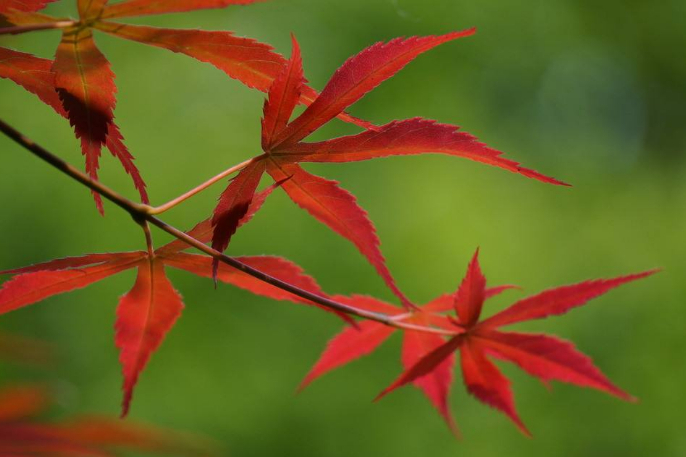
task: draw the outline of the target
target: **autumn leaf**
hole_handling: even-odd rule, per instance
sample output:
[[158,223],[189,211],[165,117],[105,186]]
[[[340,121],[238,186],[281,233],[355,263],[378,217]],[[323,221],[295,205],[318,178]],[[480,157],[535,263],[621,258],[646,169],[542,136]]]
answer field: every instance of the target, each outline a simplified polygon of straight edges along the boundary
[[[124,398],[122,405],[122,416],[127,415],[135,386],[141,373],[180,315],[184,305],[178,292],[173,288],[166,275],[166,268],[170,267],[183,270],[201,277],[213,277],[213,259],[206,256],[181,252],[188,247],[175,241],[155,251],[154,258],[142,251],[117,253],[89,254],[82,256],[57,259],[43,263],[4,271],[0,273],[14,275],[0,287],[0,315],[38,302],[55,295],[79,289],[126,270],[137,269],[137,278],[132,289],[121,298],[117,311],[115,343],[119,350],[124,380],[123,384]],[[326,295],[314,279],[304,273],[302,269],[290,261],[274,256],[237,257],[241,262],[280,280],[312,293],[322,296]],[[331,310],[261,281],[241,271],[222,263],[217,268],[217,279],[261,296]],[[211,228],[208,221],[197,225],[191,232],[206,240],[211,233]],[[262,192],[256,206],[260,205],[276,185]],[[350,317],[337,311],[333,313],[352,324]],[[243,222],[247,222],[255,211],[254,207],[243,217]]]
[[76,417],[59,422],[48,422],[41,419],[54,401],[50,392],[44,385],[27,385],[6,386],[0,389],[0,456],[31,456],[54,457],[67,455],[77,457],[111,457],[122,455],[119,451],[153,452],[157,455],[161,454],[178,456],[207,457],[217,454],[216,445],[208,440],[188,433],[163,429],[146,425],[125,422],[105,417],[93,416]]
[[387,43],[380,42],[367,48],[355,56],[347,60],[333,75],[317,99],[299,116],[283,129],[277,133],[270,150],[282,150],[287,146],[298,142],[335,117],[385,80],[391,77],[419,55],[439,45],[475,33],[475,28],[438,36],[397,38]]
[[[133,162],[133,157],[124,144],[122,134],[114,122],[116,85],[110,63],[94,43],[93,30],[97,30],[122,38],[184,54],[203,62],[209,63],[249,87],[266,92],[285,63],[282,56],[274,52],[272,47],[251,39],[235,36],[233,32],[173,29],[121,24],[108,19],[226,7],[230,5],[246,5],[256,0],[129,0],[108,5],[106,0],[77,0],[79,17],[77,21],[35,13],[48,3],[44,0],[10,0],[0,6],[0,11],[10,23],[23,26],[62,21],[74,24],[64,29],[50,73],[39,74],[47,61],[0,47],[0,77],[7,77],[36,95],[60,114],[68,118],[80,142],[86,165],[86,172],[97,180],[101,149],[104,144],[131,176],[143,202],[148,202],[145,185]],[[310,105],[319,95],[312,88],[304,86],[297,102]],[[339,118],[365,128],[374,128],[373,124],[339,112]],[[103,213],[102,199],[93,192],[98,210]],[[59,96],[57,100],[51,92],[56,89]]]
[[123,368],[124,380],[124,397],[122,411],[122,417],[127,415],[135,386],[139,375],[156,349],[160,346],[166,335],[179,317],[184,306],[180,295],[173,287],[166,276],[163,261],[156,259],[149,259],[138,264],[138,275],[134,286],[120,301],[117,311],[115,342],[120,351],[120,362]]
[[257,2],[263,0],[130,0],[118,2],[108,6],[102,13],[102,17],[106,19],[115,18],[159,14],[191,11],[203,9],[210,9],[221,8],[232,5],[245,5]]
[[[69,119],[55,86],[55,76],[52,70],[54,63],[48,59],[44,59],[28,54],[0,47],[0,78],[6,78],[11,80],[33,94],[63,117]],[[123,142],[123,138],[115,122],[110,122],[107,126],[107,132],[105,136],[105,145],[114,157],[118,159],[126,171],[131,176],[144,204],[149,201],[145,183],[133,161],[133,157]],[[97,176],[99,152],[95,154],[93,148],[87,148],[87,165],[91,176]],[[95,196],[98,208],[102,208],[100,196]],[[76,103],[76,109],[80,106]]]
[[263,150],[269,150],[272,146],[272,142],[275,134],[284,130],[287,125],[300,97],[305,80],[303,74],[302,60],[299,45],[294,35],[292,35],[292,54],[290,59],[276,78],[269,89],[268,96],[264,103],[261,134]]
[[484,300],[490,295],[485,287],[485,279],[480,270],[477,251],[469,265],[467,273],[454,297],[455,316],[449,318],[456,332],[455,336],[427,353],[410,366],[388,387],[376,399],[382,397],[401,386],[419,381],[429,376],[435,376],[458,349],[460,353],[462,374],[468,391],[480,401],[506,414],[524,434],[531,435],[516,411],[509,380],[504,376],[490,358],[510,361],[531,375],[545,382],[555,380],[600,390],[625,400],[632,401],[633,397],[614,385],[593,363],[590,358],[579,352],[572,343],[547,335],[502,331],[498,327],[528,320],[563,314],[619,286],[655,274],[655,270],[604,280],[594,280],[548,290],[517,302],[508,308],[487,319],[479,321]]
[[[394,333],[399,330],[374,321],[366,321],[358,324],[357,328],[353,327],[346,328],[329,342],[325,350],[313,367],[300,384],[299,390],[303,389],[317,378],[330,371],[371,353]],[[377,299],[366,296],[354,295],[350,297],[340,296],[333,297],[336,301],[352,305],[359,309],[385,314],[407,323],[428,327],[455,329],[442,313],[452,308],[453,296],[443,295],[422,306],[418,307],[411,313]],[[454,358],[451,352],[432,372],[414,381],[414,385],[421,390],[442,416],[453,433],[459,437],[459,430],[450,412],[448,403]],[[445,343],[444,339],[440,334],[411,330],[403,330],[403,340],[401,358],[403,366],[408,369],[413,366],[422,358]],[[503,287],[488,289],[487,293],[493,295],[505,290]]]
[[[114,118],[113,110],[116,105],[114,75],[107,60],[96,46],[90,28],[73,27],[64,30],[62,40],[57,49],[52,69],[55,76],[55,87],[77,136],[81,141],[81,149],[86,161],[86,172],[97,181],[101,147],[106,142],[109,128]],[[103,214],[102,201],[97,194],[93,192],[99,211]]]
[[[265,162],[257,161],[242,169],[221,195],[211,222],[216,234],[212,240],[212,247],[222,253],[228,245],[230,239],[237,229],[241,220],[247,214],[265,168]],[[215,259],[213,268],[215,278],[219,262]]]
[[[278,187],[284,183],[277,182],[258,192],[254,195],[246,213],[238,222],[238,227],[248,223],[265,202],[268,196]],[[187,234],[200,242],[206,243],[211,241],[214,230],[212,224],[212,218],[208,218],[195,225]],[[163,246],[157,250],[159,255],[167,255],[182,251],[190,248],[191,246],[182,240],[177,239]]]
[[50,3],[56,0],[3,0],[0,4],[0,14],[4,14],[9,13],[16,11],[23,12],[35,12],[40,10],[46,7]]
[[[517,162],[501,157],[502,153],[486,146],[467,133],[458,132],[458,127],[418,118],[393,122],[359,134],[316,143],[305,143],[301,141],[349,107],[385,80],[391,77],[419,55],[439,45],[473,34],[475,30],[470,29],[438,36],[400,38],[371,46],[348,60],[336,71],[319,96],[299,117],[289,120],[305,86],[300,49],[294,37],[292,55],[272,84],[265,102],[262,124],[262,141],[263,155],[255,157],[251,163],[250,175],[255,179],[256,161],[266,161],[266,171],[276,181],[288,179],[281,187],[295,203],[334,231],[354,244],[376,270],[386,284],[409,310],[414,306],[398,287],[385,262],[375,228],[367,214],[358,204],[354,196],[340,187],[338,183],[309,173],[300,166],[299,162],[349,162],[396,155],[439,153],[463,157],[498,167],[551,184],[565,184],[557,180],[520,166]],[[216,224],[212,243],[217,249],[226,247],[237,227],[235,221],[249,200],[246,189],[235,184],[226,189],[214,213],[215,220],[219,220],[225,212],[225,224]],[[241,183],[241,175],[235,179]]]
[[28,418],[32,418],[40,414],[46,410],[50,403],[50,397],[47,391],[38,385],[24,385],[4,386],[0,391],[0,424],[7,422],[13,422]]

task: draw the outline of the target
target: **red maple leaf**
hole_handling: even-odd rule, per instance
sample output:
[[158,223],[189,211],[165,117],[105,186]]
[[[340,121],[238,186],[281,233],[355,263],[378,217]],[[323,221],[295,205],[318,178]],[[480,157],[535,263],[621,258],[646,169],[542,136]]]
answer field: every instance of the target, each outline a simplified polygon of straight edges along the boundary
[[298,162],[349,162],[396,155],[439,153],[463,157],[503,168],[547,183],[564,184],[560,181],[545,176],[502,157],[500,152],[489,148],[467,133],[457,131],[458,127],[418,118],[393,122],[359,134],[316,143],[303,143],[303,139],[337,116],[385,80],[391,77],[419,55],[439,45],[474,33],[474,29],[437,36],[399,38],[371,46],[345,62],[334,74],[319,96],[300,116],[289,122],[305,83],[299,46],[294,37],[292,56],[272,85],[265,103],[262,125],[262,146],[264,154],[255,158],[234,179],[222,194],[212,220],[215,227],[212,246],[219,251],[226,249],[240,219],[245,212],[259,183],[259,178],[265,170],[275,181],[283,181],[283,189],[295,203],[337,233],[352,242],[374,267],[389,287],[409,309],[413,306],[397,286],[385,263],[375,229],[366,212],[359,207],[354,196],[332,181],[307,173]]
[[[469,265],[466,276],[455,294],[442,296],[408,314],[390,305],[368,297],[335,297],[339,301],[347,301],[362,309],[390,314],[405,322],[454,330],[454,334],[447,342],[440,334],[405,330],[402,350],[403,374],[376,398],[380,398],[401,386],[412,383],[423,391],[456,434],[457,429],[448,409],[448,397],[455,359],[454,352],[459,349],[464,382],[469,392],[482,402],[505,413],[526,435],[530,434],[516,412],[509,381],[488,357],[511,361],[527,372],[545,382],[555,380],[598,389],[627,400],[633,398],[611,383],[593,364],[591,359],[581,353],[569,342],[547,335],[500,331],[499,327],[527,320],[562,314],[620,285],[651,275],[655,270],[606,280],[594,280],[548,290],[517,302],[507,309],[479,323],[482,306],[485,300],[513,286],[486,288],[486,280],[479,267],[477,253]],[[372,352],[394,331],[376,322],[364,322],[356,328],[347,328],[331,340],[321,357],[301,384],[301,389],[322,374]],[[456,317],[444,315],[454,309]]]
[[[401,330],[373,321],[367,321],[358,324],[357,328],[353,327],[345,329],[328,343],[324,352],[299,386],[300,391],[317,378],[326,373],[372,352],[395,332]],[[452,307],[453,295],[445,294],[418,308],[414,312],[409,313],[392,305],[371,297],[356,295],[350,297],[340,296],[333,297],[337,301],[349,304],[361,309],[386,314],[404,322],[429,327],[433,326],[453,331],[453,325],[441,314]],[[454,434],[459,437],[458,428],[449,410],[448,399],[452,375],[453,356],[449,356],[431,373],[414,383],[427,397],[443,417]],[[444,343],[444,338],[439,334],[420,331],[403,330],[403,340],[401,358],[404,367],[409,368],[424,356]],[[485,294],[490,298],[513,286],[502,286],[488,289]]]
[[[252,88],[267,91],[286,60],[273,51],[272,47],[248,38],[236,37],[232,32],[171,29],[122,24],[109,19],[146,15],[188,11],[253,3],[258,0],[183,0],[165,1],[131,0],[108,5],[106,0],[77,0],[79,21],[34,13],[48,2],[35,0],[26,1],[25,7],[18,8],[20,1],[11,0],[7,6],[3,3],[0,11],[11,24],[26,26],[54,22],[65,22],[74,24],[65,28],[49,73],[38,75],[47,61],[25,54],[18,60],[20,53],[0,47],[0,77],[8,77],[35,94],[35,78],[54,86],[59,98],[56,105],[53,95],[39,97],[68,119],[81,143],[81,149],[86,161],[86,171],[96,180],[101,149],[104,144],[121,162],[132,177],[144,203],[148,202],[145,185],[132,162],[132,157],[124,145],[122,135],[114,123],[114,111],[116,103],[116,88],[109,62],[96,45],[93,36],[94,29],[116,36],[181,53],[213,65],[231,77]],[[315,90],[305,86],[298,102],[308,104],[318,96]],[[366,128],[374,127],[369,123],[340,112],[340,118]],[[98,209],[103,212],[101,198],[93,193]]]
[[[0,47],[0,78],[6,78],[11,80],[35,95],[42,101],[52,108],[60,115],[68,119],[68,115],[64,108],[55,87],[55,76],[52,72],[53,61],[37,57],[29,54]],[[145,184],[138,170],[133,161],[133,157],[123,142],[123,138],[116,124],[112,122],[108,124],[105,145],[114,157],[119,160],[125,170],[131,177],[144,203],[149,202]],[[97,172],[99,160],[99,153],[87,155],[86,169],[91,176],[97,178]],[[102,203],[101,198],[97,193],[93,193],[98,208],[102,211]]]
[[0,4],[0,14],[4,14],[14,12],[35,12],[40,10],[46,7],[48,3],[54,2],[56,0],[3,0]]
[[[0,290],[0,314],[21,308],[55,295],[81,288],[126,270],[137,269],[137,279],[132,289],[121,298],[117,311],[115,343],[119,349],[124,378],[122,416],[127,414],[135,385],[140,374],[180,315],[184,305],[180,296],[169,281],[165,271],[166,267],[181,269],[202,277],[213,277],[212,257],[181,252],[188,247],[185,243],[175,241],[156,250],[152,257],[145,251],[117,253],[94,254],[58,259],[35,265],[0,272],[15,275],[3,284]],[[320,295],[324,293],[314,279],[304,273],[300,267],[282,258],[271,256],[237,257],[243,263],[304,290]],[[216,278],[221,281],[269,298],[322,307],[221,263],[216,272]],[[188,233],[202,241],[206,241],[211,234],[211,224],[205,220]],[[253,209],[243,218],[243,223],[247,222],[272,188],[268,188],[253,204]],[[334,312],[347,322],[352,322],[346,314]]]

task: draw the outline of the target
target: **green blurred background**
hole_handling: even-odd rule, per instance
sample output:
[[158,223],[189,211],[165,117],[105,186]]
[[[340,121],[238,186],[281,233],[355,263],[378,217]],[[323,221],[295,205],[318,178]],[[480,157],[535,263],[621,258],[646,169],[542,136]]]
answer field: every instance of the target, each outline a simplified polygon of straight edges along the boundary
[[[510,365],[503,369],[513,380],[518,409],[536,437],[528,441],[501,415],[469,398],[457,378],[450,403],[466,438],[458,443],[420,392],[408,387],[373,405],[370,400],[400,371],[398,336],[373,355],[322,378],[297,397],[293,390],[341,324],[323,312],[264,299],[173,270],[170,275],[188,308],[139,380],[131,418],[206,434],[222,442],[229,456],[517,456],[686,455],[685,307],[686,303],[686,170],[684,116],[686,101],[686,3],[680,0],[644,1],[378,0],[276,0],[245,7],[147,18],[131,22],[173,27],[230,30],[274,45],[279,52],[290,54],[289,32],[295,32],[302,46],[306,75],[317,89],[346,58],[375,42],[399,36],[435,34],[476,26],[476,36],[447,44],[421,57],[352,108],[351,113],[377,123],[418,115],[456,124],[528,166],[572,183],[574,188],[552,187],[467,160],[437,155],[395,158],[352,164],[307,166],[308,170],[334,178],[355,194],[376,224],[390,268],[407,294],[419,303],[456,288],[474,249],[481,246],[483,267],[491,284],[516,283],[526,291],[509,293],[489,306],[492,311],[523,295],[557,285],[663,267],[661,274],[615,291],[566,316],[523,326],[574,340],[616,382],[642,400],[632,405],[594,391],[557,384],[551,392]],[[225,168],[258,153],[262,94],[242,86],[211,66],[162,50],[98,34],[97,43],[112,62],[118,85],[117,121],[148,183],[153,203],[166,201]],[[63,256],[144,248],[141,232],[119,209],[107,204],[107,218],[99,217],[87,192],[3,137],[0,141],[1,269]],[[0,330],[44,339],[55,344],[60,360],[51,371],[0,364],[2,381],[48,381],[59,390],[58,416],[85,412],[117,414],[121,397],[119,367],[113,341],[113,320],[118,297],[132,287],[133,271],[1,317]],[[331,293],[364,293],[393,299],[358,251],[296,207],[279,191],[233,240],[229,254],[279,254],[299,263]],[[67,160],[82,167],[82,158],[68,123],[10,81],[1,80],[1,117]],[[164,216],[171,223],[186,229],[210,214],[221,184]],[[53,31],[1,39],[1,44],[51,58],[60,36]],[[131,181],[105,152],[101,180],[133,197]],[[315,136],[320,140],[355,130],[336,121]],[[74,14],[70,0],[63,0],[46,12]],[[156,231],[158,244],[168,239]]]

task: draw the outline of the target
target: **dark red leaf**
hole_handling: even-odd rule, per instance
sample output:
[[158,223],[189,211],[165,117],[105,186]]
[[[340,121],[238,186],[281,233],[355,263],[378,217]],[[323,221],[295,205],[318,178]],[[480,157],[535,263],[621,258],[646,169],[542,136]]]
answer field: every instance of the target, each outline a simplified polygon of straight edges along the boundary
[[[222,253],[227,247],[231,238],[238,228],[240,220],[247,214],[262,175],[265,170],[265,162],[261,160],[252,163],[241,170],[221,195],[219,202],[214,211],[211,223],[214,228],[212,239],[212,247]],[[215,276],[218,266],[218,260],[215,260],[213,269]]]
[[[32,55],[6,49],[0,47],[0,77],[8,78],[37,96],[45,103],[53,108],[57,113],[66,118],[69,118],[55,89],[55,77],[51,69],[53,64],[51,60],[38,58]],[[110,151],[122,164],[126,172],[132,177],[134,184],[140,195],[144,204],[149,202],[145,184],[137,168],[133,162],[133,158],[124,144],[122,135],[115,123],[109,124],[105,145]]]
[[[86,171],[94,180],[97,176],[101,147],[106,141],[110,126],[113,121],[113,111],[116,103],[115,94],[114,73],[110,70],[109,63],[96,46],[90,28],[75,28],[64,29],[62,40],[58,48],[52,69],[55,74],[55,86],[77,136],[81,141],[82,152],[86,159]],[[101,197],[93,192],[99,211],[103,212]]]
[[[247,212],[238,223],[238,228],[250,221],[255,214],[262,206],[272,191],[281,185],[281,183],[275,183],[261,191],[256,193],[253,198]],[[188,235],[204,243],[211,241],[214,230],[210,218],[203,221],[197,224],[188,232]],[[177,239],[156,250],[159,255],[169,255],[192,247],[181,240]]]

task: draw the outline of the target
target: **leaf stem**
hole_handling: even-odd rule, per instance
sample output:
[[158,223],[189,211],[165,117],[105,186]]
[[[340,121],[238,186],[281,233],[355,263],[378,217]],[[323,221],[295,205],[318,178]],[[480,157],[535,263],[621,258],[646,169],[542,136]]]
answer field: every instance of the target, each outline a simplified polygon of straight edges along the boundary
[[[330,309],[362,318],[378,322],[385,325],[407,330],[411,330],[450,336],[456,335],[459,331],[455,332],[438,328],[418,325],[400,321],[387,314],[373,312],[347,305],[308,291],[274,277],[213,249],[182,231],[155,217],[150,211],[151,207],[129,200],[100,182],[90,177],[42,147],[0,119],[0,129],[4,134],[35,155],[78,182],[89,188],[126,211],[140,224],[146,229],[148,222],[210,256],[259,280]],[[146,232],[146,239],[150,250],[152,243],[149,228]]]
[[176,198],[162,205],[149,208],[148,214],[153,215],[157,215],[165,212],[209,187],[215,183],[236,172],[241,170],[252,163],[263,158],[265,154],[257,156],[233,166],[224,171]]
[[12,35],[35,31],[44,30],[66,28],[71,27],[77,24],[77,21],[55,21],[57,22],[52,22],[32,24],[19,26],[5,27],[0,28],[0,35],[5,35],[7,34]]
[[147,248],[149,257],[151,259],[155,257],[155,252],[153,240],[148,221],[144,219],[140,224],[143,230],[145,235],[146,243]]

